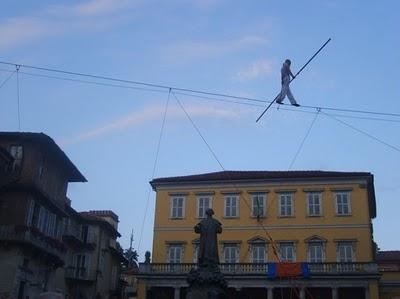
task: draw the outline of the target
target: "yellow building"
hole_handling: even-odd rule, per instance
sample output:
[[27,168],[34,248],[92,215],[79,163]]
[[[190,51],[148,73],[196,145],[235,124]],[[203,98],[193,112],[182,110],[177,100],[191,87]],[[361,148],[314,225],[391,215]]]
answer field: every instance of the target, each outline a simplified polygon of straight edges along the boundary
[[[374,246],[371,221],[376,215],[374,187],[372,174],[363,172],[287,171],[225,171],[196,175],[153,179],[151,183],[156,195],[152,264],[140,264],[139,298],[184,298],[187,286],[186,275],[195,264],[199,239],[192,228],[204,217],[206,208],[212,208],[215,213],[214,217],[222,223],[223,231],[219,236],[220,267],[228,282],[228,293],[230,298],[337,298],[378,298],[379,271],[374,261]],[[281,267],[283,262],[305,263],[306,270],[294,278],[278,277],[271,272],[272,267]]]
[[381,299],[400,299],[400,251],[379,251],[376,257],[376,260],[378,264],[380,273],[382,274],[379,285],[379,293]]

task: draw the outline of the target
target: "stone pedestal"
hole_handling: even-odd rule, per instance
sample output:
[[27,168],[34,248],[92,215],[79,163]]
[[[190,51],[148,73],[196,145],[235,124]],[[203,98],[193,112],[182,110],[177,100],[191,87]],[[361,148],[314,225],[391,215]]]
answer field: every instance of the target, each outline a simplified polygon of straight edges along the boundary
[[187,280],[189,284],[189,289],[185,299],[227,299],[226,293],[227,283],[223,275],[219,269],[217,265],[213,267],[200,267],[197,269],[192,269],[188,275]]

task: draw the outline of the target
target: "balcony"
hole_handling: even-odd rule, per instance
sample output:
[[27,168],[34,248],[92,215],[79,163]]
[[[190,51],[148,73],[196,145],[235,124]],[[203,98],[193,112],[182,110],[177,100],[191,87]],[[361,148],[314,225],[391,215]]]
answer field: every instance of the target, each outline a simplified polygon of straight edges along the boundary
[[81,234],[81,231],[79,226],[75,225],[68,225],[67,227],[66,225],[63,235],[63,239],[65,242],[69,242],[77,244],[81,244],[83,241]]
[[10,242],[29,245],[30,247],[38,249],[43,251],[55,257],[61,264],[64,262],[65,254],[66,249],[64,244],[60,240],[49,237],[38,231],[37,229],[25,226],[5,225],[0,225],[0,241],[5,242]]
[[[379,273],[377,264],[373,263],[308,263],[308,266],[311,276],[326,276],[349,275],[376,275]],[[139,263],[139,273],[143,275],[187,275],[192,268],[197,268],[197,264],[191,263],[170,264],[168,263],[150,263],[152,264]],[[233,264],[221,263],[219,267],[222,273],[226,275],[261,275],[265,276],[268,272],[268,263],[254,264],[256,263],[239,263]]]
[[65,277],[66,279],[91,282],[95,280],[96,279],[96,275],[95,271],[87,269],[86,267],[75,267],[71,266],[65,268]]

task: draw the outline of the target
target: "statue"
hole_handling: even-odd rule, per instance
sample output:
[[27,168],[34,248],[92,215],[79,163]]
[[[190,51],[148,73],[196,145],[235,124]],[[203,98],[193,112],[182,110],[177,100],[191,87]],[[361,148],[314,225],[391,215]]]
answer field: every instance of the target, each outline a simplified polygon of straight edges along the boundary
[[200,244],[198,258],[198,263],[200,267],[205,267],[209,266],[213,267],[219,264],[218,246],[217,239],[217,234],[222,233],[222,227],[220,222],[212,217],[214,213],[212,209],[207,209],[206,214],[207,218],[203,220],[194,227],[195,232],[200,234]]
[[150,251],[146,251],[145,254],[145,262],[143,263],[147,264],[150,264],[151,260],[151,255]]
[[214,213],[212,209],[207,209],[206,214],[207,218],[203,220],[194,227],[194,232],[200,234],[200,244],[198,256],[198,268],[192,268],[187,277],[189,288],[185,299],[223,299],[227,298],[226,295],[227,283],[223,275],[218,268],[219,262],[218,247],[217,234],[222,233],[222,226],[220,222],[212,217]]

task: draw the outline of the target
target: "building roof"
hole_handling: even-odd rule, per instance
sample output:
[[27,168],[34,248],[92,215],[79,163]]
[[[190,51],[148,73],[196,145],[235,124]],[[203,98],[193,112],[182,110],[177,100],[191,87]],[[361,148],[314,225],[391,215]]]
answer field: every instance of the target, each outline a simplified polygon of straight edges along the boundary
[[311,171],[224,171],[207,173],[192,175],[159,178],[153,179],[150,183],[154,188],[158,185],[172,183],[204,182],[244,181],[265,180],[299,179],[312,179],[335,178],[370,177],[373,175],[368,172],[348,172],[326,171],[313,170]]
[[376,260],[378,263],[381,262],[400,262],[400,251],[379,251],[376,255]]
[[368,195],[370,214],[371,218],[376,218],[376,205],[373,175],[369,172],[346,172],[332,171],[310,170],[305,171],[224,171],[182,176],[156,178],[149,182],[155,191],[159,185],[160,186],[177,185],[182,186],[190,184],[201,184],[222,183],[274,181],[279,182],[283,180],[313,180],[336,179],[353,179],[362,178],[367,180]]
[[113,233],[115,236],[120,237],[121,237],[120,233],[106,220],[100,216],[97,215],[92,212],[94,211],[84,211],[82,212],[78,212],[79,216],[83,219],[83,222],[87,222],[91,223],[98,224],[104,227]]
[[118,215],[113,212],[114,211],[108,210],[90,210],[89,213],[91,213],[93,215],[100,217],[109,217],[116,221],[117,222],[119,222]]
[[56,144],[54,140],[47,135],[43,133],[21,132],[0,132],[0,138],[12,138],[18,140],[22,142],[27,141],[33,142],[38,144],[55,156],[63,165],[67,171],[68,177],[69,182],[86,182],[86,179],[58,145]]

